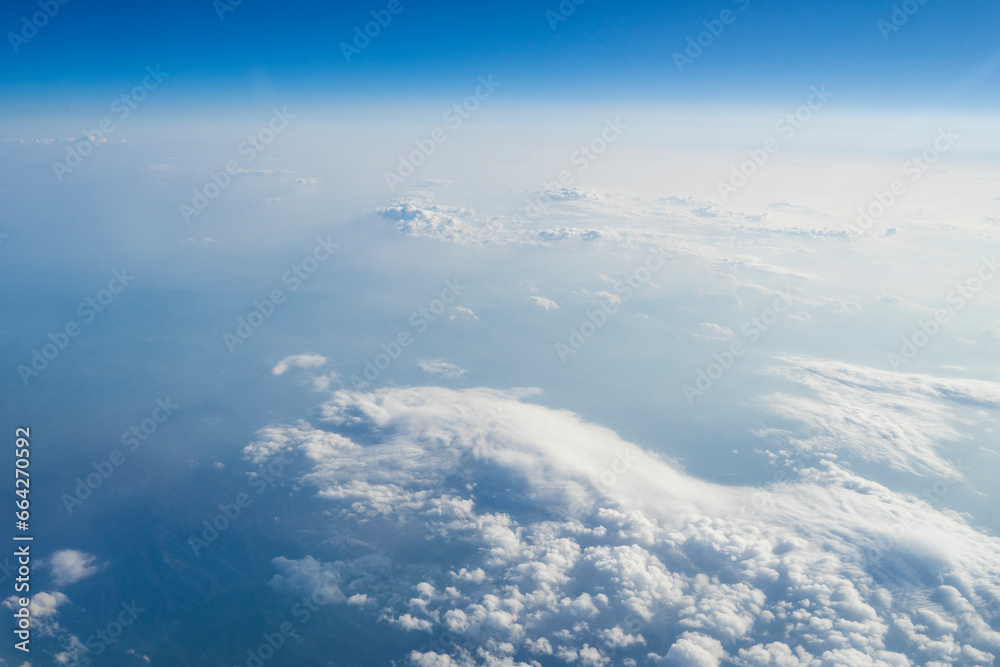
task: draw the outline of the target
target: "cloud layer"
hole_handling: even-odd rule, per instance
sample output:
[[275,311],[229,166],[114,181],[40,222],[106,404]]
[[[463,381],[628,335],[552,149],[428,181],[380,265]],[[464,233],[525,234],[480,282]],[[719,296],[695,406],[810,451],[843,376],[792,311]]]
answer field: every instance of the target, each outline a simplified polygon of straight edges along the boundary
[[276,559],[275,587],[300,594],[322,589],[330,599],[357,606],[371,620],[414,634],[416,648],[407,658],[414,665],[632,665],[899,665],[990,664],[1000,645],[991,610],[1000,609],[1000,540],[979,533],[959,517],[864,479],[830,461],[789,467],[795,479],[763,489],[717,486],[685,476],[670,463],[573,414],[528,403],[533,391],[451,390],[428,387],[361,393],[340,391],[321,407],[322,424],[272,425],[245,452],[256,463],[293,448],[311,464],[301,481],[326,505],[331,554]]
[[881,462],[903,472],[957,479],[959,475],[956,465],[941,458],[940,446],[966,437],[958,427],[965,408],[1000,408],[1000,383],[981,380],[939,378],[929,375],[889,372],[842,362],[790,357],[778,359],[784,363],[772,369],[772,373],[798,384],[797,391],[776,393],[765,397],[763,402],[773,414],[801,423],[800,435],[793,443],[803,450],[813,452],[845,452],[861,459]]

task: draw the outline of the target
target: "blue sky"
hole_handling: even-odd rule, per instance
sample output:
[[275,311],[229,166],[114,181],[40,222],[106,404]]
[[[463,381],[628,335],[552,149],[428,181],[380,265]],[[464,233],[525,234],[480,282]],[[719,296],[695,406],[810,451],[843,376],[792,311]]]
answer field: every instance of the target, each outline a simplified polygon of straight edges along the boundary
[[[99,8],[74,0],[59,7],[58,13],[14,54],[8,33],[21,31],[22,17],[38,11],[37,3],[21,0],[6,4],[0,21],[6,36],[0,84],[7,105],[18,107],[71,102],[72,93],[103,95],[131,82],[145,66],[158,63],[177,77],[174,95],[223,100],[250,95],[293,94],[314,98],[429,96],[448,91],[487,71],[510,82],[510,95],[535,100],[579,101],[609,96],[650,102],[754,102],[793,99],[810,85],[825,83],[842,90],[852,106],[871,107],[942,103],[986,108],[995,101],[995,69],[956,96],[947,96],[954,83],[973,72],[994,54],[998,7],[982,2],[913,1],[914,13],[885,39],[878,22],[891,19],[896,2],[789,3],[766,0],[622,4],[586,0],[553,29],[545,12],[559,10],[559,2],[425,3],[401,0],[402,9],[349,64],[339,47],[388,3],[260,3],[248,0],[222,13],[208,0],[157,3],[102,2]],[[726,9],[736,17],[681,74],[672,57]]]

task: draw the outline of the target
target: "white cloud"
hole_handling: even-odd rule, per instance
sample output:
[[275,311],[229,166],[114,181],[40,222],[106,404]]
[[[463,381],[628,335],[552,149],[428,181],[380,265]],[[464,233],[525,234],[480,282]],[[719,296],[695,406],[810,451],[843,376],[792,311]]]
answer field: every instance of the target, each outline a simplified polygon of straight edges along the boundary
[[54,578],[55,585],[62,586],[77,582],[94,574],[98,571],[95,556],[71,549],[67,549],[56,552],[48,560],[48,565]]
[[882,294],[877,294],[876,297],[880,302],[903,306],[903,307],[920,312],[933,313],[935,309],[902,297],[896,295]]
[[455,206],[434,204],[430,203],[430,199],[416,196],[400,200],[386,207],[376,210],[381,217],[394,223],[399,232],[406,235],[428,237],[460,244],[478,246],[516,239],[516,234],[508,233],[501,225],[479,224],[474,210]]
[[699,323],[703,332],[693,334],[695,337],[718,340],[727,340],[735,336],[735,333],[727,327],[712,323]]
[[[491,214],[481,214],[467,207],[434,203],[432,196],[425,192],[414,193],[377,210],[378,215],[394,223],[399,233],[469,246],[503,245],[510,246],[603,241],[627,247],[646,247],[652,244],[669,245],[678,255],[719,256],[717,236],[737,233],[746,238],[762,235],[814,241],[831,241],[867,235],[852,230],[828,229],[822,213],[778,210],[772,214],[749,211],[722,210],[707,202],[673,199],[654,199],[574,188],[547,191],[548,204],[544,206],[544,215],[525,218],[523,209],[507,209]],[[758,270],[789,276],[803,277],[784,268],[759,264]],[[803,216],[823,223],[823,227],[802,227]],[[584,221],[601,220],[601,226],[581,226]],[[741,258],[745,261],[756,262],[751,258]]]
[[711,637],[695,633],[684,633],[670,648],[666,656],[662,658],[653,652],[648,655],[653,664],[675,667],[718,667],[726,653],[719,641]]
[[[604,302],[609,303],[618,304],[622,303],[622,298],[620,295],[605,291],[598,291],[594,294],[602,299]],[[600,303],[600,300],[596,301]]]
[[450,315],[448,318],[452,320],[457,319],[468,319],[479,320],[479,319],[475,312],[469,308],[455,305],[454,309],[459,315]]
[[551,310],[558,309],[559,305],[554,301],[545,297],[533,295],[529,297],[535,301],[536,305],[546,310]]
[[417,362],[420,369],[429,374],[440,375],[449,379],[460,377],[466,373],[466,370],[456,365],[446,361],[438,359],[439,360],[421,360]]
[[330,361],[326,357],[316,354],[300,354],[286,357],[280,361],[273,367],[272,371],[274,375],[282,375],[293,367],[306,369],[322,367]]
[[623,647],[638,643],[643,645],[645,641],[641,634],[634,635],[626,632],[620,627],[617,626],[604,630],[601,634],[607,645],[615,647]]
[[816,452],[844,450],[863,459],[882,462],[898,470],[920,474],[954,478],[959,476],[955,466],[941,457],[939,450],[947,444],[967,437],[958,428],[956,410],[965,404],[1000,408],[1000,383],[977,380],[939,378],[927,375],[898,373],[839,362],[792,357],[779,359],[782,363],[770,371],[805,388],[791,393],[776,393],[763,398],[762,403],[774,414],[803,424],[802,437],[793,438],[793,444],[805,451]]
[[36,618],[50,618],[58,614],[59,607],[70,602],[69,598],[64,594],[60,592],[47,593],[45,592],[39,592],[31,598],[30,609],[32,616]]
[[430,632],[434,626],[430,620],[415,617],[407,613],[395,618],[385,617],[390,623],[408,631],[417,631]]
[[151,659],[149,656],[138,653],[135,649],[130,649],[126,651],[127,654],[132,655],[138,658],[147,664],[151,664]]
[[[275,586],[301,593],[321,589],[341,600],[364,595],[383,622],[431,634],[447,630],[457,637],[453,648],[411,654],[415,665],[527,664],[538,655],[551,655],[580,664],[766,665],[987,664],[1000,649],[1000,634],[988,625],[988,607],[1000,608],[1000,540],[977,531],[958,516],[864,479],[828,460],[798,471],[799,480],[761,489],[719,486],[688,477],[658,457],[573,414],[525,402],[532,392],[427,388],[384,389],[375,393],[337,392],[322,408],[323,429],[305,424],[269,427],[246,452],[255,462],[286,449],[298,449],[312,465],[300,482],[329,506],[329,539],[369,544],[369,554],[326,563],[312,557],[276,560]],[[942,381],[907,375],[894,385],[897,394],[946,391]],[[362,446],[330,429],[378,432]],[[947,385],[985,400],[991,390],[987,386]],[[885,386],[888,379],[863,374],[854,381]],[[827,367],[826,376],[850,370]]]
[[308,556],[300,560],[293,561],[278,556],[274,561],[281,573],[272,578],[271,584],[276,588],[309,595],[319,591],[326,596],[326,600],[336,602],[347,601],[340,588],[340,577],[339,568],[334,564],[323,564]]
[[[57,636],[64,639],[67,634],[56,620],[60,607],[71,603],[70,599],[63,593],[56,591],[50,592],[39,592],[30,597],[29,608],[32,621],[32,630],[37,636],[50,637]],[[20,609],[19,595],[12,595],[3,601],[3,606],[11,610]],[[77,638],[69,636],[69,643],[74,642]]]

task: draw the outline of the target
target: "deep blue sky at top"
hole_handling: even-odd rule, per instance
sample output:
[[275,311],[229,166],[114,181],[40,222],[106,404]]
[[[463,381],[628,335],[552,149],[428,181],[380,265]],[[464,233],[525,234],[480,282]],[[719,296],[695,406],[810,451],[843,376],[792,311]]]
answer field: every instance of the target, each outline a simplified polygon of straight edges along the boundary
[[[21,17],[38,11],[37,0],[7,0],[0,11],[0,28],[5,37],[0,48],[0,99],[7,110],[80,95],[103,95],[134,84],[145,66],[159,64],[174,76],[172,88],[199,99],[220,101],[263,91],[331,99],[358,97],[396,98],[431,96],[469,88],[480,74],[490,73],[508,85],[506,95],[532,100],[571,102],[612,98],[635,101],[738,103],[800,100],[811,85],[828,84],[857,106],[908,106],[938,103],[988,109],[997,102],[998,70],[968,79],[999,50],[1000,5],[986,0],[927,0],[901,29],[885,40],[876,23],[892,16],[894,0],[705,0],[697,2],[619,2],[587,0],[553,30],[544,12],[559,9],[559,0],[452,1],[401,0],[405,9],[349,64],[338,45],[352,39],[354,28],[371,20],[370,11],[385,9],[387,0],[325,2],[244,0],[221,22],[211,0],[135,1],[71,0],[15,55],[6,34],[21,30]],[[681,74],[671,57],[725,9],[734,10],[737,19]]]

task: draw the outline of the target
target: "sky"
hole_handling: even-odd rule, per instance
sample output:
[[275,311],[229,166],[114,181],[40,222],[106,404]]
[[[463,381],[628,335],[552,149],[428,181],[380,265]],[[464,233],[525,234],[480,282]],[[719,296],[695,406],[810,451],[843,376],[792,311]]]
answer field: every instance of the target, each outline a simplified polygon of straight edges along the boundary
[[[2,81],[5,106],[15,109],[56,109],[79,95],[102,95],[131,83],[147,65],[160,65],[179,81],[172,94],[180,104],[197,96],[198,104],[280,94],[322,99],[426,97],[449,91],[486,72],[510,83],[511,94],[521,99],[582,102],[613,94],[618,100],[661,104],[682,102],[747,103],[793,98],[803,88],[824,83],[841,90],[852,107],[887,107],[941,103],[987,108],[995,102],[996,66],[957,92],[952,84],[974,72],[996,55],[993,30],[999,10],[988,2],[913,2],[909,15],[893,2],[785,3],[775,1],[632,3],[624,6],[592,0],[578,4],[520,2],[488,3],[439,2],[432,5],[406,0],[370,44],[346,57],[341,44],[352,44],[356,31],[386,7],[359,3],[290,3],[277,7],[255,2],[102,3],[99,11],[75,0],[64,5],[31,39],[5,49]],[[705,51],[679,71],[673,58],[726,10],[734,14],[717,35],[707,35]],[[24,32],[22,18],[39,11],[37,4],[20,0],[5,5],[3,24],[6,35]]]
[[2,430],[31,426],[34,651],[27,657],[13,647],[11,555],[0,549],[0,667],[187,665],[461,667],[773,667],[990,665],[1000,653],[1000,447],[1000,321],[997,316],[1000,162],[995,5],[970,2],[584,2],[431,3],[418,0],[293,4],[204,0],[176,4],[16,0],[0,16],[0,421]]

